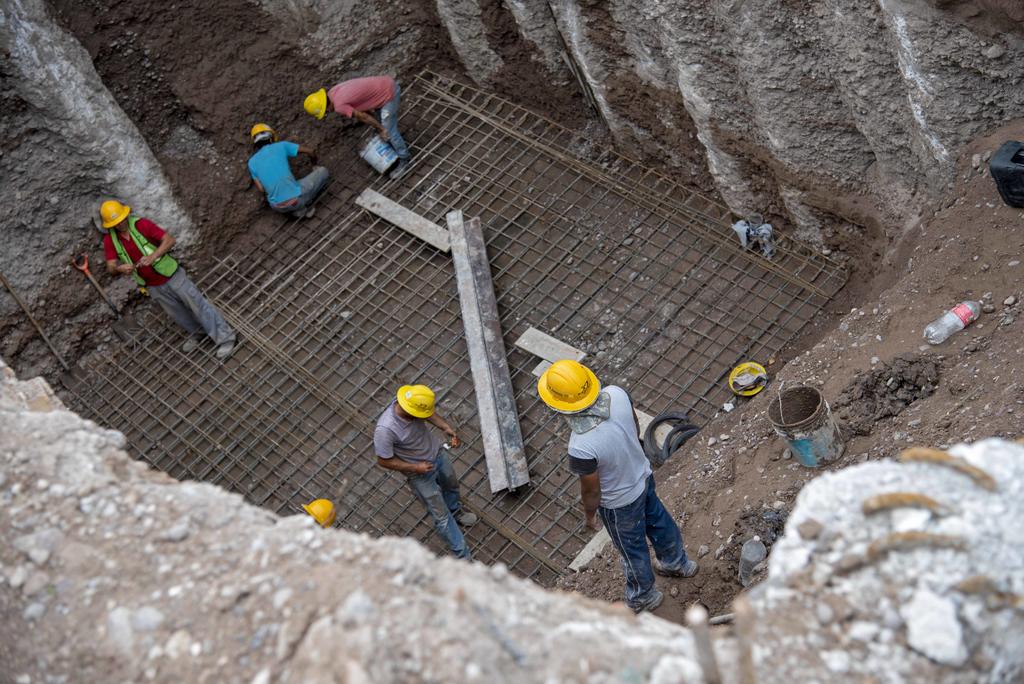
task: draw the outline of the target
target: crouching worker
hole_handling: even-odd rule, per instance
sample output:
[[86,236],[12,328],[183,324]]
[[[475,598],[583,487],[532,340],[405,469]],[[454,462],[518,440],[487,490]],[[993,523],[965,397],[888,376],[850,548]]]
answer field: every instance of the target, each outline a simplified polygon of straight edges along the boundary
[[236,334],[220,314],[203,296],[180,265],[168,253],[175,243],[175,238],[152,221],[132,214],[129,206],[115,200],[102,202],[99,212],[103,228],[107,230],[103,240],[107,270],[112,275],[132,276],[140,287],[146,287],[149,294],[189,335],[182,349],[186,354],[196,349],[204,336],[210,337],[217,346],[215,354],[218,359],[225,360],[233,353],[236,343]]
[[[255,152],[248,160],[248,169],[257,189],[265,193],[268,204],[276,211],[290,214],[297,218],[313,216],[315,209],[313,203],[325,187],[329,179],[329,173],[326,167],[315,165],[318,160],[314,149],[288,141],[278,142],[276,133],[267,124],[257,123],[252,128],[250,133]],[[299,180],[294,177],[288,160],[300,153],[308,155],[315,166],[309,174]]]
[[436,433],[429,428],[428,423],[436,427],[451,438],[451,446],[457,447],[459,442],[456,432],[435,410],[435,393],[424,385],[406,385],[398,390],[396,400],[391,402],[378,419],[374,433],[374,448],[379,466],[404,474],[413,493],[423,504],[432,518],[436,532],[444,539],[453,555],[459,558],[470,559],[470,553],[460,526],[469,527],[477,521],[477,515],[462,510],[459,492],[459,483],[448,455]]
[[[687,558],[680,530],[657,496],[651,467],[640,442],[639,427],[630,397],[624,389],[610,384],[602,391],[599,381],[590,369],[573,360],[560,360],[551,365],[538,381],[538,394],[549,407],[564,415],[571,431],[568,446],[569,470],[579,476],[582,502],[587,526],[599,531],[598,514],[622,560],[626,580],[625,595],[627,605],[636,612],[658,608],[664,596],[655,586],[654,572],[667,576],[689,578],[698,572],[698,563]],[[648,539],[654,549],[656,558],[652,568]]]

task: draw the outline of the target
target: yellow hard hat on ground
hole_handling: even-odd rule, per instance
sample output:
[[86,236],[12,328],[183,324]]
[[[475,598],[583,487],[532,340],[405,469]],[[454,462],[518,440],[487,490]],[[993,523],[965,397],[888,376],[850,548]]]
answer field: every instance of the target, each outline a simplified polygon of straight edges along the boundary
[[317,499],[303,506],[304,510],[310,515],[323,527],[329,527],[334,523],[336,516],[336,510],[334,505],[330,500],[324,499]]
[[768,379],[767,371],[762,365],[755,362],[744,362],[733,368],[728,377],[728,384],[731,391],[738,396],[753,396],[759,393],[766,386]]
[[397,395],[397,400],[402,409],[416,418],[428,418],[434,413],[435,405],[435,393],[428,387],[424,385],[406,385],[399,388]]
[[562,413],[574,413],[590,407],[597,399],[600,389],[600,384],[594,373],[587,367],[574,360],[560,360],[555,362],[546,370],[538,381],[537,388],[540,397],[550,407]]
[[273,141],[277,140],[276,132],[268,125],[263,123],[256,123],[251,129],[250,134],[252,142],[258,142],[266,137],[267,133]]
[[130,214],[130,207],[116,200],[107,200],[102,203],[99,211],[103,227],[106,228],[111,228],[115,226],[125,219]]
[[327,106],[327,94],[325,89],[323,87],[317,91],[310,94],[305,98],[304,104],[304,108],[307,113],[315,117],[319,120],[324,118]]

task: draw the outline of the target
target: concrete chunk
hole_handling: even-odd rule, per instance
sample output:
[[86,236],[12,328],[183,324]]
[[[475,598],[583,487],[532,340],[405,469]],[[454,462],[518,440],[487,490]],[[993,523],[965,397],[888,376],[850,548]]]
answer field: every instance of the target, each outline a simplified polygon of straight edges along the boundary
[[464,221],[461,210],[447,214],[447,221],[463,320],[472,373],[491,492],[516,488],[529,482],[529,473],[507,361],[488,258],[479,219]]
[[450,252],[450,238],[447,230],[371,189],[367,188],[356,198],[356,204],[363,208],[444,252]]

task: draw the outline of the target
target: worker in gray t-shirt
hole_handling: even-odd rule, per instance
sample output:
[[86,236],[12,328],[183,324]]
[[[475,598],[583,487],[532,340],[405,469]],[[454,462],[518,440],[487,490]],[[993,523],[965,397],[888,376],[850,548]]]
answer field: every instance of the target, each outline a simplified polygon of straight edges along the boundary
[[[626,578],[625,596],[627,604],[636,612],[655,609],[662,603],[663,595],[655,586],[654,572],[667,576],[692,578],[698,571],[697,562],[687,558],[679,528],[656,494],[652,469],[640,443],[639,428],[631,399],[626,391],[614,385],[602,389],[597,378],[590,369],[573,360],[560,360],[552,364],[538,381],[538,394],[547,405],[565,416],[571,430],[568,447],[569,469],[580,478],[581,495],[587,526],[599,531],[598,513],[622,559]],[[656,558],[652,565],[648,541],[654,549]]]
[[405,474],[414,494],[426,507],[433,520],[436,532],[447,542],[452,554],[460,558],[470,559],[470,553],[459,525],[469,527],[478,520],[473,513],[463,511],[459,494],[459,482],[446,451],[437,435],[428,427],[429,422],[450,437],[452,447],[460,446],[456,432],[435,410],[435,393],[424,385],[407,385],[399,388],[396,397],[380,416],[375,427],[373,442],[379,466]]

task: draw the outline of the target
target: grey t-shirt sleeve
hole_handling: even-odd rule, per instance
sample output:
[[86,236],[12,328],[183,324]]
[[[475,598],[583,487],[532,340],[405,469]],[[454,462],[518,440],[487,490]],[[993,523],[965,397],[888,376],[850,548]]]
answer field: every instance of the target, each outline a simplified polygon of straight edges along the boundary
[[385,459],[389,459],[394,457],[394,435],[391,430],[379,426],[375,428],[373,440],[375,454],[380,458]]

